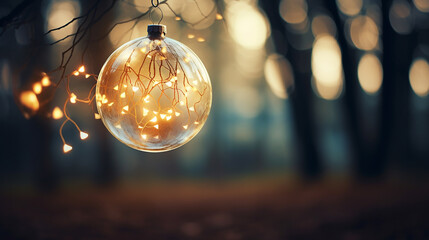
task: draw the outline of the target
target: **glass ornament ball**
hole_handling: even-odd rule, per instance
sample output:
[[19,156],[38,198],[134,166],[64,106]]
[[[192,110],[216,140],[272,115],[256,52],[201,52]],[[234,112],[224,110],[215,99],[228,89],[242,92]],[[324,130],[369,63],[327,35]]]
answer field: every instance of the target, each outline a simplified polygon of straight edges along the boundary
[[166,29],[165,25],[148,25],[148,36],[136,39],[126,43],[113,52],[100,71],[96,87],[96,102],[98,111],[104,124],[113,136],[123,143],[137,150],[149,152],[161,152],[171,150],[179,147],[190,141],[202,128],[208,117],[212,101],[212,89],[209,76],[202,62],[193,51],[183,44],[170,38],[165,37]]

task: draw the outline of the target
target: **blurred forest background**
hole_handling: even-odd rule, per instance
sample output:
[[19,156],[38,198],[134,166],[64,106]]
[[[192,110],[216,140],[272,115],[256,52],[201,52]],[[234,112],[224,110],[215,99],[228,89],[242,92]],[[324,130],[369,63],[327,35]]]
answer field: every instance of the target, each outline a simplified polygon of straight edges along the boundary
[[[210,73],[213,89],[213,106],[206,125],[192,141],[177,150],[156,154],[135,151],[116,140],[94,116],[92,109],[86,105],[73,106],[69,113],[91,136],[83,143],[73,127],[65,127],[64,133],[74,150],[64,155],[58,131],[62,122],[53,118],[52,110],[68,98],[63,85],[55,91],[47,90],[36,97],[37,108],[21,95],[22,91],[34,91],[33,86],[43,78],[42,72],[52,72],[51,81],[59,81],[63,69],[68,75],[84,63],[87,72],[97,74],[108,56],[123,43],[145,35],[152,6],[150,0],[34,0],[3,0],[0,5],[0,233],[6,239],[136,239],[328,239],[429,239],[428,203],[429,139],[429,0],[423,0],[187,0],[162,0],[159,6],[163,13],[162,24],[167,25],[167,36],[188,45],[201,59]],[[84,78],[71,82],[76,92],[84,96],[91,86]],[[152,17],[156,20],[162,18],[156,9]],[[69,60],[66,65],[62,60],[64,51]]]

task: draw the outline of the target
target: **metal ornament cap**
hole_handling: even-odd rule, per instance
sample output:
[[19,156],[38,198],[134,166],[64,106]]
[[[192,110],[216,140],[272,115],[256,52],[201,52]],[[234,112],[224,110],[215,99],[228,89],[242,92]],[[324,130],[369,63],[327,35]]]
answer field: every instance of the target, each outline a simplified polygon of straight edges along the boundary
[[166,37],[165,36],[167,32],[167,28],[165,25],[159,24],[152,24],[147,26],[148,37],[152,40],[158,39],[162,39]]

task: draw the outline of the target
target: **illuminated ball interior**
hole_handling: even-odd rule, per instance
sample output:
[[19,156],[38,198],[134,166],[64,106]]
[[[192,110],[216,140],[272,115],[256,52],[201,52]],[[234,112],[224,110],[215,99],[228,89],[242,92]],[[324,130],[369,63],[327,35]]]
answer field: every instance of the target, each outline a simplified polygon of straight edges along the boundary
[[171,150],[181,146],[191,140],[201,129],[207,119],[210,110],[212,98],[212,90],[209,76],[202,62],[191,49],[179,42],[165,37],[143,37],[131,41],[118,48],[107,60],[100,72],[96,88],[96,99],[98,111],[103,122],[112,135],[125,144],[135,149],[150,152],[159,152]]

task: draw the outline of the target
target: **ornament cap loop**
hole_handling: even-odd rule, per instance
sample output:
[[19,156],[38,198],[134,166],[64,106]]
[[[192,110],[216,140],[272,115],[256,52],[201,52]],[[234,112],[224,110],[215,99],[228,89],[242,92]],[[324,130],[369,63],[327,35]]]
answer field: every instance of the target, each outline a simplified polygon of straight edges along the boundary
[[149,24],[147,28],[148,36],[151,39],[161,39],[165,38],[165,36],[167,32],[167,28],[165,25],[157,24],[151,24],[150,26]]

